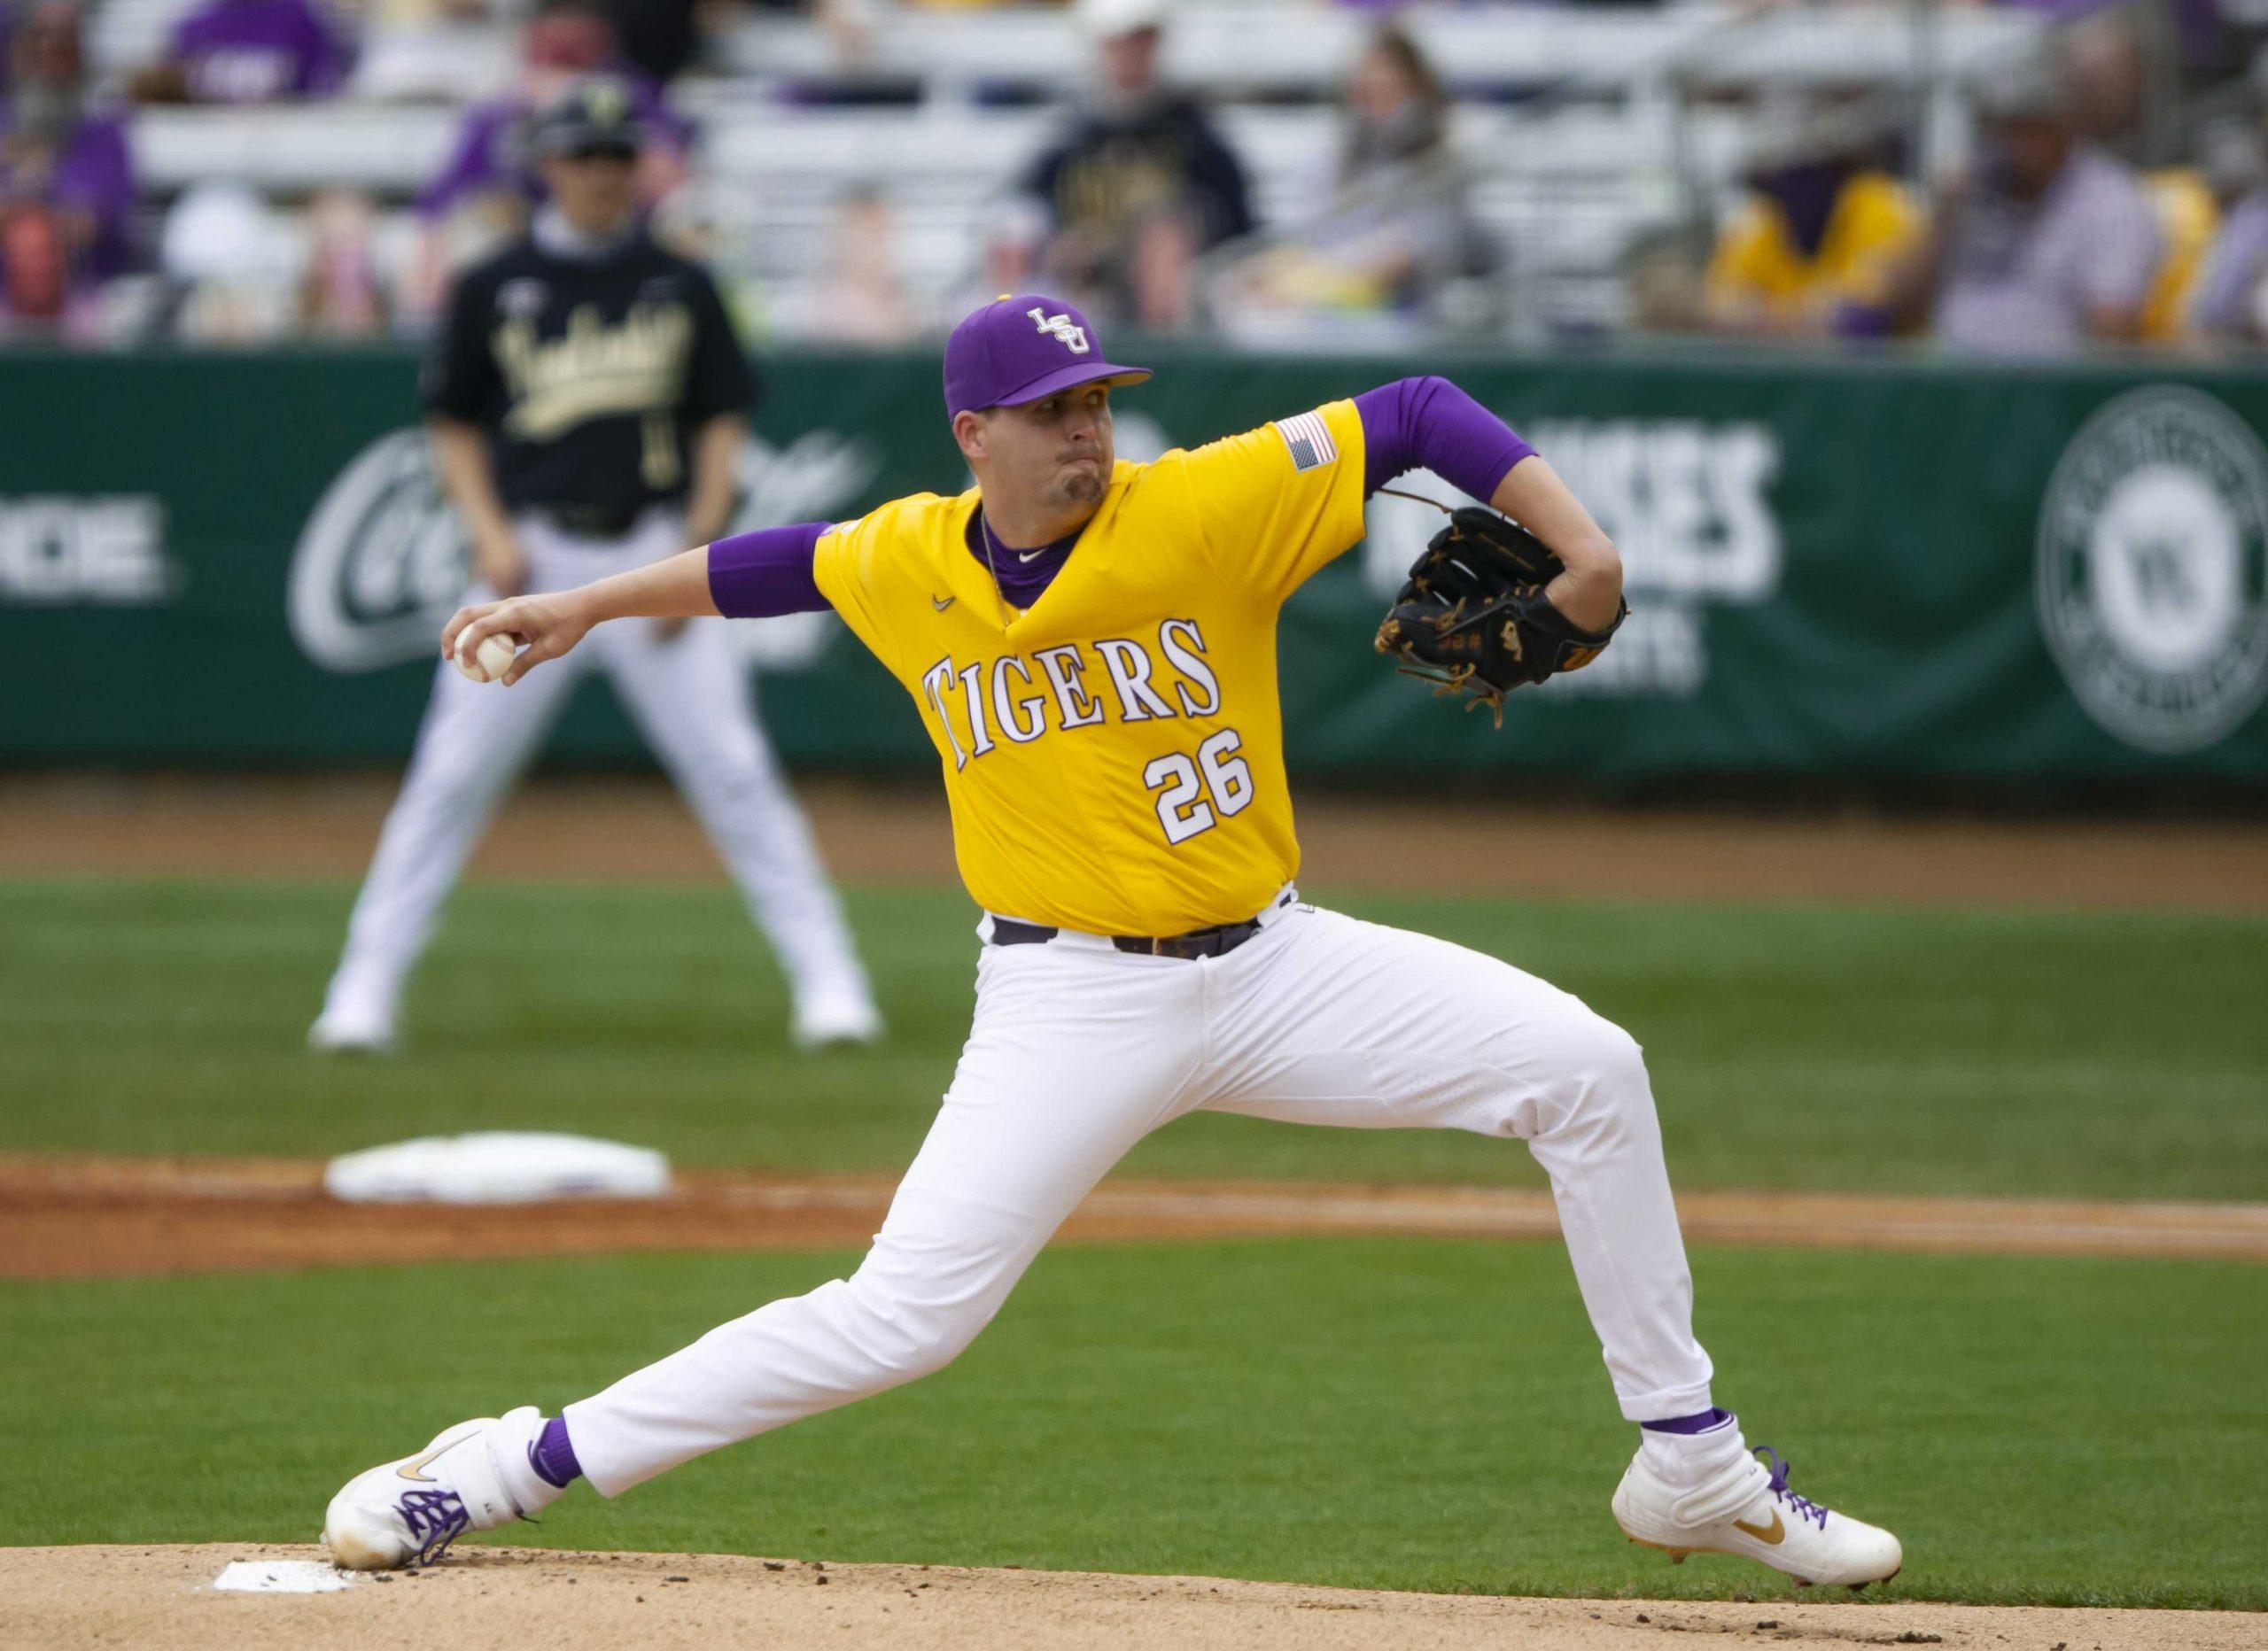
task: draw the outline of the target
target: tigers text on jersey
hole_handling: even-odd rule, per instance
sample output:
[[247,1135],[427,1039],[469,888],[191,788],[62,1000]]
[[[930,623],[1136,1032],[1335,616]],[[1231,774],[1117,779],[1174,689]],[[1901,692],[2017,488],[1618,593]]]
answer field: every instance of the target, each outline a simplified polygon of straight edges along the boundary
[[913,697],[941,758],[960,872],[972,896],[989,911],[1037,923],[1107,934],[1169,934],[1249,918],[1297,872],[1298,855],[1284,767],[1276,665],[1276,626],[1281,603],[1312,572],[1363,534],[1363,432],[1354,403],[1343,401],[1146,465],[1122,461],[1066,564],[1029,610],[1010,608],[967,545],[978,493],[902,498],[821,537],[814,562],[819,590]]

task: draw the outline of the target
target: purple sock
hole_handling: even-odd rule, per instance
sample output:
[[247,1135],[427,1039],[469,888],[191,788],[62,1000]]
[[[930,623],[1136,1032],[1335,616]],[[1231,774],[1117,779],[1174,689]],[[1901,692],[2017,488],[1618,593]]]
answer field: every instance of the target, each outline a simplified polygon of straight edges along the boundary
[[529,1449],[529,1462],[539,1477],[555,1487],[563,1488],[582,1473],[563,1415],[548,1420],[537,1441]]
[[1710,1430],[1733,1420],[1733,1414],[1713,1406],[1710,1410],[1682,1417],[1645,1422],[1640,1424],[1645,1430],[1683,1435],[1693,1435]]

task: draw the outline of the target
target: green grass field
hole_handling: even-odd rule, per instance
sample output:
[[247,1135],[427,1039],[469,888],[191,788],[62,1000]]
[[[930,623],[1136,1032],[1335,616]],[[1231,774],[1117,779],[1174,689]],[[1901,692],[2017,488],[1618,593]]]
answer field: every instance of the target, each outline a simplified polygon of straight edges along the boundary
[[[950,1075],[970,1004],[974,912],[957,892],[855,891],[851,907],[897,1035],[880,1052],[804,1058],[784,1049],[785,997],[767,956],[728,892],[691,886],[488,884],[464,889],[412,995],[409,1053],[393,1061],[319,1061],[301,1043],[343,930],[351,885],[91,880],[0,882],[0,1149],[324,1155],[418,1133],[486,1127],[551,1127],[636,1139],[687,1161],[892,1171],[908,1160]],[[2257,916],[1511,903],[1369,896],[1338,903],[1360,914],[1445,934],[1507,957],[1580,993],[1647,1044],[1674,1175],[1682,1186],[2250,1199],[2268,1195],[2268,920]],[[1422,1132],[1340,1132],[1197,1117],[1160,1134],[1129,1160],[1130,1172],[1495,1182],[1534,1178],[1526,1153],[1499,1143]]]
[[[581,1488],[515,1539],[547,1545],[1214,1574],[1449,1591],[1780,1596],[1788,1585],[1751,1565],[1700,1558],[1679,1569],[1621,1540],[1605,1505],[1634,1438],[1614,1414],[1563,1254],[1554,1245],[1319,1241],[1059,1249],[1044,1256],[996,1324],[958,1364],[924,1382],[703,1460],[609,1504]],[[2268,1608],[2268,1484],[2260,1475],[2268,1269],[2188,1264],[1701,1252],[1695,1258],[1722,1395],[1795,1462],[1795,1484],[1897,1527],[1909,1554],[1899,1594],[1977,1601]],[[812,1287],[851,1256],[686,1256],[0,1288],[12,1414],[42,1418],[0,1455],[0,1542],[310,1539],[338,1482],[463,1415],[531,1400],[553,1407],[774,1294]]]
[[[969,1355],[938,1377],[692,1465],[612,1505],[580,1490],[516,1539],[577,1546],[1217,1574],[1454,1591],[1777,1596],[1781,1584],[1734,1561],[1671,1566],[1620,1541],[1604,1505],[1630,1446],[1557,1245],[1318,1239],[1052,1251]],[[897,1035],[884,1050],[817,1057],[787,1051],[779,981],[730,895],[699,886],[485,884],[465,889],[414,994],[410,1052],[392,1061],[317,1060],[301,1047],[353,892],[347,884],[84,879],[0,881],[0,1150],[325,1154],[431,1130],[569,1128],[663,1146],[683,1161],[891,1171],[910,1157],[949,1074],[969,1009],[974,914],[958,894],[854,890],[850,903]],[[2202,915],[1464,902],[1369,896],[1333,903],[1480,945],[1577,990],[1646,1043],[1681,1185],[2148,1198],[2268,1198],[2268,919]],[[1898,1528],[1910,1555],[1898,1593],[1946,1600],[2268,1608],[2268,1268],[2237,1265],[1699,1250],[1699,1314],[1726,1401],[1795,1461],[1797,1486]],[[0,1542],[310,1539],[338,1482],[457,1417],[524,1401],[555,1407],[767,1298],[840,1274],[855,1257],[752,1253],[0,1286],[8,1411],[20,1422],[0,1461]],[[1486,1182],[1536,1179],[1517,1146],[1435,1134],[1322,1131],[1198,1117],[1160,1134],[1129,1160],[1132,1173]]]

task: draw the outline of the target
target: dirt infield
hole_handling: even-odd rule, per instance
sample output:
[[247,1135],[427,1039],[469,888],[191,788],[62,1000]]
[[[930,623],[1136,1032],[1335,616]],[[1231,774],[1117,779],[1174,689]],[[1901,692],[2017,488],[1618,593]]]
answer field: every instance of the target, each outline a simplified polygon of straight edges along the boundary
[[[1561,895],[2268,908],[2268,826],[2246,823],[1886,819],[1858,816],[1746,817],[1717,813],[1393,802],[1316,797],[1299,806],[1306,880],[1319,888],[1381,888]],[[107,872],[355,876],[363,870],[396,781],[389,775],[350,777],[175,778],[11,777],[0,789],[0,872]],[[633,778],[542,779],[508,803],[474,865],[477,875],[721,877],[717,861],[681,803],[660,781]],[[836,874],[856,881],[949,884],[955,877],[944,804],[934,785],[872,787],[827,779],[800,788]]]
[[[683,1173],[672,1195],[656,1201],[575,1200],[518,1206],[376,1205],[339,1203],[323,1195],[315,1161],[0,1157],[0,1277],[86,1277],[640,1251],[863,1246],[881,1222],[892,1185],[887,1179],[853,1176],[788,1178],[715,1171]],[[2096,1203],[1704,1192],[1679,1200],[1685,1236],[1696,1243],[2055,1254],[2179,1256],[2268,1262],[2268,1205]],[[1123,1181],[1101,1185],[1066,1225],[1067,1240],[1093,1242],[1293,1234],[1366,1234],[1556,1240],[1558,1222],[1548,1195],[1521,1190]]]
[[2268,1618],[2236,1613],[1968,1607],[1884,1600],[1813,1603],[1771,1590],[1753,1604],[1522,1599],[1371,1592],[1215,1579],[778,1561],[728,1556],[463,1549],[438,1569],[315,1595],[220,1593],[210,1585],[230,1561],[317,1560],[315,1547],[211,1546],[0,1549],[0,1644],[24,1649],[125,1643],[198,1651],[226,1647],[307,1651],[369,1645],[447,1645],[458,1651],[550,1646],[888,1647],[891,1650],[1011,1646],[1038,1651],[1170,1647],[1188,1651],[1457,1651],[1459,1647],[1586,1651],[1689,1645],[1696,1635],[1814,1647],[1937,1645],[1958,1651],[2241,1651],[2268,1647]]

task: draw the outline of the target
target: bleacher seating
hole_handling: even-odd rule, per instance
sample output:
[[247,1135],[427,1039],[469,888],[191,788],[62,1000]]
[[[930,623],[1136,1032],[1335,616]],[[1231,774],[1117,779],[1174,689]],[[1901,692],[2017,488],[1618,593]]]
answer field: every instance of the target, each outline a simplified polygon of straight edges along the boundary
[[[1799,82],[1906,81],[1952,75],[1973,79],[2021,58],[2038,39],[2038,19],[2023,10],[1886,4],[1763,10],[1710,2],[1596,11],[1510,4],[1410,11],[1401,19],[1455,83],[1604,94],[1675,81],[1709,87]],[[953,101],[975,88],[1025,86],[1049,92],[1076,84],[1088,69],[1088,50],[1068,15],[1059,8],[1013,7],[977,10],[878,10],[868,26],[859,71],[921,84],[936,101]],[[1373,21],[1363,13],[1269,3],[1189,5],[1176,12],[1165,53],[1168,71],[1178,82],[1218,97],[1328,95]],[[807,18],[764,14],[731,27],[716,44],[714,71],[744,85],[835,80],[845,72],[830,33]],[[100,68],[116,72],[154,57],[181,0],[109,0],[93,13],[91,49]]]
[[[1799,81],[1898,86],[1944,99],[2036,51],[2040,25],[2027,12],[1954,9],[1919,31],[1901,7],[1740,13],[1715,4],[1592,12],[1506,6],[1408,13],[1405,20],[1455,82],[1499,90],[1459,108],[1456,137],[1477,175],[1476,208],[1505,254],[1515,317],[1543,327],[1612,324],[1619,285],[1604,279],[1639,234],[1686,217],[1730,188],[1746,145],[1746,107],[1704,94]],[[894,204],[910,283],[920,301],[942,304],[974,277],[981,224],[1059,116],[1049,107],[976,101],[976,93],[1019,84],[1061,94],[1082,81],[1087,50],[1062,12],[885,12],[873,21],[866,71],[919,82],[922,100],[900,107],[807,106],[784,93],[840,74],[823,30],[796,17],[744,22],[722,44],[731,74],[689,77],[672,94],[703,128],[703,209],[718,229],[720,258],[740,277],[781,291],[806,277],[835,204],[854,184],[877,186]],[[1215,97],[1231,137],[1250,165],[1263,219],[1282,224],[1314,205],[1335,143],[1332,97],[1369,21],[1343,12],[1265,5],[1192,7],[1176,16],[1168,53],[1175,78]],[[225,176],[287,198],[329,182],[349,182],[399,204],[440,164],[458,115],[447,108],[343,104],[249,111],[147,110],[136,132],[140,169],[161,198],[203,179]],[[102,53],[131,62],[164,19],[163,0],[113,0],[103,14]]]
[[[1674,80],[1715,86],[1868,81],[1988,73],[2022,55],[2037,38],[2037,20],[2022,12],[1951,7],[1925,25],[1904,4],[1778,9],[1714,3],[1602,10],[1509,4],[1412,9],[1398,17],[1453,84],[1608,93]],[[1310,93],[1334,86],[1376,19],[1363,12],[1301,5],[1214,4],[1177,8],[1164,46],[1167,72],[1179,82],[1224,97]],[[878,75],[914,80],[946,100],[978,87],[1024,84],[1047,89],[1075,83],[1087,70],[1088,49],[1068,15],[1060,10],[1014,8],[883,12],[874,24],[862,66]],[[804,19],[779,15],[745,22],[725,37],[721,57],[736,79],[824,79],[840,72],[827,33]]]

